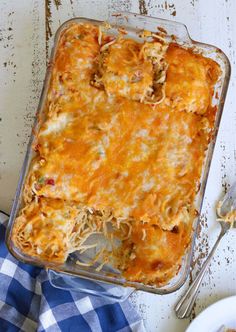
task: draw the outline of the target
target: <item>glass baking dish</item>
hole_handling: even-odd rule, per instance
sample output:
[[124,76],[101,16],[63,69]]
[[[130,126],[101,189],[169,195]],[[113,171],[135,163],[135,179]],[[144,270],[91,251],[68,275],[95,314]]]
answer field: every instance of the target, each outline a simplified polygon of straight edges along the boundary
[[[151,286],[136,282],[127,281],[118,274],[113,272],[110,269],[98,271],[90,267],[83,267],[76,265],[72,259],[68,259],[66,263],[59,265],[51,263],[40,261],[35,258],[26,256],[17,250],[11,240],[11,233],[15,219],[22,205],[22,191],[29,166],[34,154],[31,147],[34,140],[35,133],[38,128],[38,115],[42,116],[47,94],[52,69],[52,65],[49,65],[47,71],[43,89],[39,103],[34,126],[29,142],[25,158],[21,172],[12,209],[7,231],[6,241],[9,251],[19,260],[31,264],[43,267],[49,270],[50,279],[53,285],[60,288],[69,289],[80,289],[87,290],[91,294],[106,296],[116,299],[124,299],[131,292],[128,289],[119,291],[114,293],[114,285],[130,287],[157,294],[167,294],[175,291],[183,285],[189,273],[191,261],[193,254],[198,218],[194,220],[193,226],[192,241],[183,258],[181,267],[178,274],[167,284],[162,287]],[[230,64],[228,58],[221,50],[214,46],[197,42],[191,39],[188,33],[186,26],[180,23],[166,20],[124,12],[111,15],[108,21],[112,28],[108,32],[116,34],[118,28],[123,28],[128,32],[128,36],[132,38],[139,39],[139,35],[142,30],[166,32],[168,40],[172,40],[186,47],[189,47],[218,62],[222,71],[220,79],[216,87],[213,102],[217,107],[213,139],[209,145],[207,152],[201,179],[201,187],[196,199],[196,208],[200,213],[208,175],[216,139],[224,104],[230,76]],[[52,64],[57,50],[58,41],[63,31],[72,23],[89,22],[95,25],[101,24],[103,22],[84,18],[75,18],[66,22],[60,27],[56,33],[49,63]],[[108,285],[102,289],[101,286]],[[107,284],[113,284],[113,288],[112,286]],[[109,294],[111,288],[111,294]]]

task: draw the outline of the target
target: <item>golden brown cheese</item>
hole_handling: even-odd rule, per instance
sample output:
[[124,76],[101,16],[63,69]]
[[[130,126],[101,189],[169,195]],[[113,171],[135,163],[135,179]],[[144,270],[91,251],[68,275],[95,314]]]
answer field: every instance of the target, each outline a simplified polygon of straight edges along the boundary
[[[149,221],[158,224],[164,228],[170,229],[182,219],[186,218],[184,212],[187,206],[192,203],[198,184],[207,140],[201,136],[203,130],[201,122],[195,127],[197,116],[192,114],[168,112],[164,110],[158,112],[146,106],[147,110],[142,114],[140,104],[137,104],[135,110],[130,107],[130,103],[125,100],[119,104],[115,114],[107,112],[105,108],[99,109],[99,114],[94,113],[78,118],[70,117],[61,131],[50,132],[49,138],[41,132],[38,141],[41,147],[42,163],[37,171],[32,173],[36,178],[36,193],[47,197],[76,200],[94,208],[99,209],[110,207],[116,217],[127,217],[132,216],[136,219]],[[61,113],[57,116],[56,124],[60,123],[61,119],[65,114]],[[48,122],[51,131],[53,127],[52,122]],[[48,182],[49,178],[53,180],[53,185]],[[42,149],[46,143],[46,150]]]
[[13,230],[12,238],[16,246],[23,252],[30,256],[37,257],[45,261],[50,261],[63,263],[67,257],[69,248],[69,238],[75,224],[76,211],[70,204],[66,204],[60,200],[39,199],[38,201],[34,201],[22,209],[21,213],[17,219],[17,223]]
[[130,239],[126,240],[123,247],[124,249],[123,253],[127,260],[121,268],[124,270],[124,274],[129,280],[161,285],[163,284],[174,275],[180,266],[180,257],[182,257],[189,242],[191,230],[185,223],[182,223],[171,232],[163,230],[155,225],[139,224],[133,227],[133,231]]
[[[122,40],[118,43],[116,43],[110,47],[110,51],[109,55],[106,60],[106,69],[102,79],[106,92],[110,95],[117,95],[118,92],[120,96],[130,98],[130,96],[137,100],[142,98],[145,93],[146,89],[152,87],[153,75],[153,68],[150,60],[139,57],[140,51],[140,46],[137,42],[130,40]],[[116,64],[119,63],[119,66]]]
[[167,45],[156,41],[151,42],[139,43],[133,40],[119,37],[103,45],[97,60],[97,68],[91,81],[92,85],[100,89],[104,89],[109,96],[125,97],[130,100],[138,101],[142,103],[153,104],[159,104],[164,98],[164,85],[166,74],[167,65],[165,60],[165,56]]
[[58,43],[58,51],[54,63],[50,64],[53,67],[50,87],[47,100],[47,111],[49,116],[53,113],[61,111],[68,102],[72,102],[75,100],[83,105],[87,103],[87,99],[89,99],[90,89],[89,83],[91,76],[95,69],[96,58],[99,52],[99,46],[97,40],[98,28],[89,24],[80,25],[72,24],[69,28],[64,31]]
[[[98,28],[93,26],[72,24],[62,35],[53,66],[45,113],[46,119],[42,121],[34,146],[37,154],[31,166],[25,188],[25,206],[23,216],[19,216],[16,225],[23,223],[35,224],[34,216],[40,215],[44,207],[39,204],[34,205],[35,198],[46,197],[48,207],[55,202],[77,202],[81,205],[99,211],[108,211],[119,225],[120,220],[126,220],[128,239],[123,241],[120,251],[116,253],[118,265],[128,279],[148,283],[164,284],[178,271],[183,254],[190,240],[192,222],[196,214],[194,201],[199,185],[206,150],[210,141],[216,109],[210,105],[215,85],[219,74],[219,67],[215,62],[176,44],[169,44],[165,60],[168,64],[165,92],[166,96],[160,105],[146,105],[132,99],[143,89],[142,82],[129,91],[130,96],[111,93],[115,89],[120,89],[119,79],[114,86],[111,77],[104,78],[105,90],[101,90],[91,85],[91,78],[96,71],[100,48]],[[117,73],[122,76],[129,67],[129,60],[139,54],[141,45],[133,41],[120,42],[122,47],[114,43],[110,46],[112,55],[106,64],[110,72]],[[147,85],[150,84],[152,73],[150,63],[141,60],[137,57],[136,67],[130,70],[130,76],[139,69],[145,72]],[[50,224],[38,218],[35,223],[49,232],[60,232],[57,228],[57,218]],[[62,247],[59,260],[55,255],[47,259],[54,261],[67,259],[68,248]],[[27,247],[23,247],[17,242],[21,250],[32,255],[33,251]],[[121,254],[124,249],[128,255],[128,259]],[[37,242],[37,232],[31,242]],[[48,241],[53,245],[55,236]]]
[[199,114],[204,114],[207,110],[211,103],[214,85],[218,77],[220,72],[219,68],[213,60],[209,59],[185,49],[176,44],[170,44],[167,54],[167,60],[169,67],[167,74],[166,89],[166,96],[172,108],[178,111],[195,112]]
[[[70,253],[76,251],[83,252],[89,249],[96,247],[96,243],[88,245],[86,242],[89,238],[98,233],[103,236],[104,241],[109,240],[102,252],[109,254],[109,246],[112,242],[112,240],[115,235],[122,239],[126,239],[130,227],[125,221],[117,222],[113,220],[110,212],[105,210],[101,211],[85,207],[77,202],[46,198],[44,197],[37,197],[37,199],[33,200],[22,209],[16,220],[16,224],[13,229],[12,239],[17,247],[26,255],[37,258],[44,262],[49,262],[64,263]],[[85,266],[93,265],[98,260],[99,256],[88,263],[79,263]],[[109,225],[109,233],[108,230],[108,223]]]

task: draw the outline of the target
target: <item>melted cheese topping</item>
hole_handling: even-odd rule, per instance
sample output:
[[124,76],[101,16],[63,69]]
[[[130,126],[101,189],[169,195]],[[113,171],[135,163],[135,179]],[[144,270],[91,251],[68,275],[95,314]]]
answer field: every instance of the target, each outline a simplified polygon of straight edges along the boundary
[[[104,238],[104,247],[102,250],[103,256],[112,254],[109,250],[109,244],[113,244],[113,239],[115,235],[120,239],[125,240],[131,229],[127,222],[114,220],[111,212],[107,210],[97,211],[72,201],[66,201],[41,197],[37,198],[24,207],[21,212],[13,229],[12,238],[15,244],[23,253],[45,261],[63,263],[67,258],[69,254],[75,251],[82,253],[90,249],[96,249],[99,243],[86,244],[95,234],[102,234]],[[78,262],[84,266],[90,266],[97,262],[101,253],[101,250],[93,259],[86,263]],[[104,264],[103,260],[98,266],[98,271]],[[107,245],[106,240],[109,240]]]
[[21,250],[29,255],[38,257],[44,260],[50,261],[61,262],[65,261],[68,254],[69,244],[69,238],[74,226],[76,213],[72,206],[65,205],[63,201],[55,200],[50,200],[49,205],[46,200],[40,200],[39,202],[35,201],[26,206],[21,212],[21,214],[17,219],[17,223],[13,230],[13,238],[15,243]]
[[103,45],[100,52],[97,63],[97,68],[92,82],[94,86],[104,89],[108,95],[115,96],[124,97],[130,100],[134,100],[149,104],[159,104],[164,98],[164,84],[166,73],[167,65],[164,58],[165,52],[166,54],[167,45],[159,42],[146,42],[142,44],[129,39],[124,39],[118,36],[117,40],[114,40]]
[[[146,224],[140,224],[133,228],[132,237],[124,242],[123,253],[125,258],[122,262],[121,269],[125,270],[124,275],[133,281],[140,281],[146,283],[147,279],[149,284],[165,284],[167,280],[171,278],[176,272],[177,262],[179,263],[179,258],[183,256],[187,245],[188,245],[191,229],[184,223],[182,223],[172,231],[165,231],[158,227]],[[139,232],[141,228],[144,232]]]
[[[97,60],[100,55],[99,33],[96,27],[85,24],[73,24],[62,34],[53,67],[51,81],[45,111],[45,119],[42,123],[34,146],[38,156],[32,161],[25,188],[25,207],[16,224],[34,223],[32,215],[26,211],[38,197],[45,198],[49,207],[52,202],[77,202],[81,205],[100,211],[109,210],[113,220],[126,222],[128,239],[122,241],[120,249],[115,253],[117,265],[128,279],[148,283],[164,284],[178,271],[182,256],[190,240],[192,222],[195,216],[194,200],[198,189],[206,149],[211,138],[211,132],[214,124],[215,108],[211,106],[211,100],[219,72],[219,66],[213,61],[175,44],[170,44],[166,52],[165,59],[168,65],[165,87],[166,96],[159,105],[147,105],[135,100],[138,95],[152,84],[155,75],[153,66],[149,60],[149,55],[157,55],[156,42],[150,43],[142,45],[134,41],[121,39],[117,42],[111,44],[103,80],[105,88],[101,90],[91,85],[91,78],[97,70]],[[57,231],[57,218],[52,217],[53,222],[50,227],[37,217],[39,228]],[[130,79],[138,70],[144,73],[144,79],[131,86]],[[70,245],[68,241],[66,247],[61,249],[61,260],[66,259]],[[43,206],[35,204],[33,211],[34,216],[40,215]],[[140,59],[140,51],[145,46],[147,56]],[[21,247],[27,254],[33,254],[27,247]],[[57,260],[56,255],[46,258],[50,260]],[[31,238],[32,243],[37,242],[37,236]],[[54,243],[56,235],[49,242]],[[126,255],[121,255],[125,249]]]
[[[131,95],[134,100],[141,99],[145,90],[152,86],[153,74],[153,70],[151,62],[147,59],[140,58],[139,56],[141,45],[131,40],[121,40],[120,42],[116,43],[110,47],[110,51],[108,56],[106,57],[105,62],[106,69],[103,75],[102,80],[105,87],[106,92],[110,95],[115,95],[119,94],[120,96],[130,98]],[[120,63],[118,68],[117,63]]]
[[211,103],[212,95],[212,85],[218,78],[220,71],[213,60],[205,58],[199,54],[195,54],[190,51],[188,51],[175,44],[170,44],[167,55],[167,61],[169,64],[169,69],[167,74],[166,93],[167,98],[166,102],[169,102],[172,108],[178,111],[195,112],[199,114],[204,114]]

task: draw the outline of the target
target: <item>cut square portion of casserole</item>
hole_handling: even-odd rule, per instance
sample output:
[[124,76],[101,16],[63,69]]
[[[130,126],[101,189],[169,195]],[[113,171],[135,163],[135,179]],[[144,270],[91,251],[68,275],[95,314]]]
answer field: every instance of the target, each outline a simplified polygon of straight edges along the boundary
[[69,103],[78,102],[85,105],[90,98],[91,89],[89,83],[93,74],[96,69],[96,59],[99,53],[99,47],[97,39],[98,33],[98,27],[88,24],[71,24],[62,34],[58,42],[58,51],[53,63],[49,63],[52,71],[51,75],[50,86],[47,97],[45,112],[49,116],[54,113],[58,112]]
[[44,261],[63,262],[66,260],[70,246],[69,239],[76,222],[76,218],[79,214],[72,204],[67,204],[61,200],[50,200],[50,205],[48,199],[40,198],[27,205],[22,209],[20,214],[16,219],[13,230],[12,238],[17,248],[21,250],[23,253],[33,257],[38,257]]
[[124,271],[124,274],[128,280],[137,281],[145,283],[162,285],[174,275],[175,275],[180,268],[181,264],[181,259],[189,243],[191,231],[191,227],[190,224],[182,223],[171,231],[165,231],[155,225],[137,223],[133,226],[131,235],[128,239],[124,241],[122,249],[123,255],[119,257],[120,269]]
[[97,60],[97,69],[91,82],[96,87],[105,89],[106,93],[110,96],[119,96],[149,104],[157,104],[164,100],[164,86],[166,74],[167,64],[165,60],[165,53],[167,48],[166,44],[157,41],[141,43],[132,40],[119,37],[111,42],[109,42],[101,47],[99,56]]
[[220,73],[220,68],[213,60],[204,57],[200,54],[196,54],[176,44],[170,44],[166,56],[166,60],[169,66],[167,73],[166,88],[166,98],[165,102],[170,104],[171,108],[176,111],[194,112],[200,114],[204,114],[209,108],[212,101],[214,84],[216,83]]

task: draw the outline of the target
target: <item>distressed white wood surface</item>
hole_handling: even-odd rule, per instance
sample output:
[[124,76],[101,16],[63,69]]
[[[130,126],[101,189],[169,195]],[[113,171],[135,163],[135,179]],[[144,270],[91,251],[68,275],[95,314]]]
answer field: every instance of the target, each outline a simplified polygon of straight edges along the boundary
[[[202,229],[197,243],[193,276],[198,270],[200,265],[219,232],[219,228],[215,221],[214,209],[216,201],[227,187],[236,179],[236,113],[235,109],[236,101],[235,85],[236,81],[236,0],[174,0],[166,1],[148,0],[144,1],[132,0],[50,0],[46,1],[40,0],[0,0],[0,136],[0,208],[8,212],[11,206],[30,131],[42,86],[46,65],[47,48],[51,47],[52,37],[59,25],[66,20],[75,16],[82,16],[100,19],[106,19],[112,11],[125,10],[178,21],[186,24],[193,39],[216,45],[222,49],[229,57],[232,67],[232,75],[213,160],[208,182],[202,214]],[[235,256],[236,246],[236,232],[232,231],[222,242],[218,251],[203,282],[193,315],[197,314],[210,304],[221,298],[231,295],[236,294],[236,260]],[[132,296],[131,300],[144,319],[147,331],[170,332],[183,332],[191,320],[179,320],[175,318],[173,307],[179,297],[188,286],[188,281],[182,289],[171,295],[159,296],[141,292],[137,292]]]

